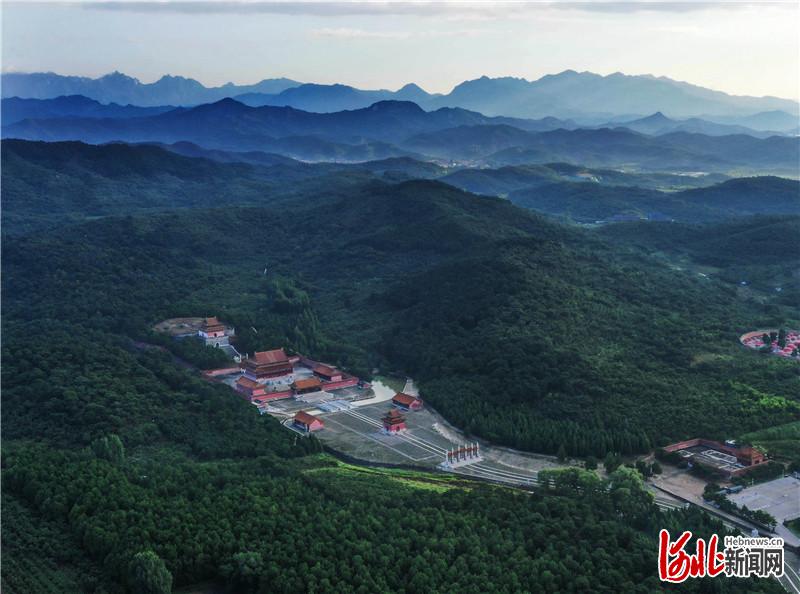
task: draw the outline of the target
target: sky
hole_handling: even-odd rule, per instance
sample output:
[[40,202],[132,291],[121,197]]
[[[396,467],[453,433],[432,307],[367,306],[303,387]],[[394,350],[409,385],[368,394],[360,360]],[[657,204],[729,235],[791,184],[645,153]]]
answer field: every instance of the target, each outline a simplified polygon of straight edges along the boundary
[[600,73],[652,74],[685,81],[734,94],[800,99],[800,1],[779,2],[616,2],[597,0],[579,2],[265,2],[257,0],[222,2],[213,0],[147,1],[40,2],[25,0],[2,3],[2,71],[51,72],[95,77],[116,70],[150,83],[165,74],[188,76],[212,87],[227,82],[252,83],[265,78],[288,77],[302,82],[343,83],[358,87],[395,89],[413,81],[430,92],[449,92],[457,83],[484,75],[521,77],[530,80],[568,69]]

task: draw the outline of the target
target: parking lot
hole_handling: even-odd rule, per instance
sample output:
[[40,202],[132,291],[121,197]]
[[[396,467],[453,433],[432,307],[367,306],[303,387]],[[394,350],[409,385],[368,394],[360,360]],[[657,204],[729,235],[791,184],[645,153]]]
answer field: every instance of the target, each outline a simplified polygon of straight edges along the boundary
[[780,525],[786,519],[792,519],[800,517],[800,480],[792,477],[785,477],[748,487],[738,493],[729,495],[729,499],[740,506],[746,506],[752,510],[762,510],[772,515]]

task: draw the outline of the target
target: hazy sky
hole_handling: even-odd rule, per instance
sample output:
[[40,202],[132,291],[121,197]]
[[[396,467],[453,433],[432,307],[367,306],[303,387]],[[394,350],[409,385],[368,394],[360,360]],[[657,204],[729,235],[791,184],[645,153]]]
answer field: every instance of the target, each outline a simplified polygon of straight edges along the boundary
[[484,75],[535,78],[567,69],[661,75],[737,94],[772,95],[796,99],[800,97],[800,2],[575,2],[500,3],[456,2],[227,2],[207,1],[146,2],[117,0],[104,2],[3,2],[2,61],[4,71],[53,71],[58,73],[97,76],[117,69],[148,83],[167,73],[192,77],[208,85],[254,82],[261,79],[284,76],[305,82],[341,82],[364,88],[397,88],[412,80],[429,91],[447,92],[460,81]]

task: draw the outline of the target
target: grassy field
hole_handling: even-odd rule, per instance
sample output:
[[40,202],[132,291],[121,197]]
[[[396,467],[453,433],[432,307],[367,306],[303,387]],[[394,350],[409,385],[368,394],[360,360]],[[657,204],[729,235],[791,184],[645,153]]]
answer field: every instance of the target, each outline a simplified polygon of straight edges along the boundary
[[789,423],[780,425],[758,431],[748,433],[741,436],[741,440],[750,443],[763,449],[771,456],[778,459],[786,461],[800,460],[800,421],[796,421]]
[[470,482],[449,474],[429,472],[423,472],[400,469],[359,466],[342,462],[330,456],[321,455],[320,459],[326,462],[326,466],[311,468],[305,471],[308,474],[324,474],[340,475],[357,478],[362,477],[369,479],[378,477],[387,479],[413,489],[422,489],[440,492],[445,492],[455,488],[468,489]]
[[405,386],[406,380],[402,378],[394,376],[388,376],[376,375],[374,379],[377,381],[379,381],[388,387],[398,392],[402,392]]

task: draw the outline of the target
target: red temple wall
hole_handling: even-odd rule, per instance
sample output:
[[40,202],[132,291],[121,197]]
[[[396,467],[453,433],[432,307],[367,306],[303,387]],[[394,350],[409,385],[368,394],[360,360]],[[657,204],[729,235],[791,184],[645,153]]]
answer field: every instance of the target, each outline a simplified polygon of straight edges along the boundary
[[332,382],[324,382],[322,388],[326,390],[332,390],[355,386],[359,381],[357,377],[349,376],[344,378],[340,381]]
[[396,432],[407,429],[406,424],[404,423],[388,426],[384,424],[384,429],[389,432]]

